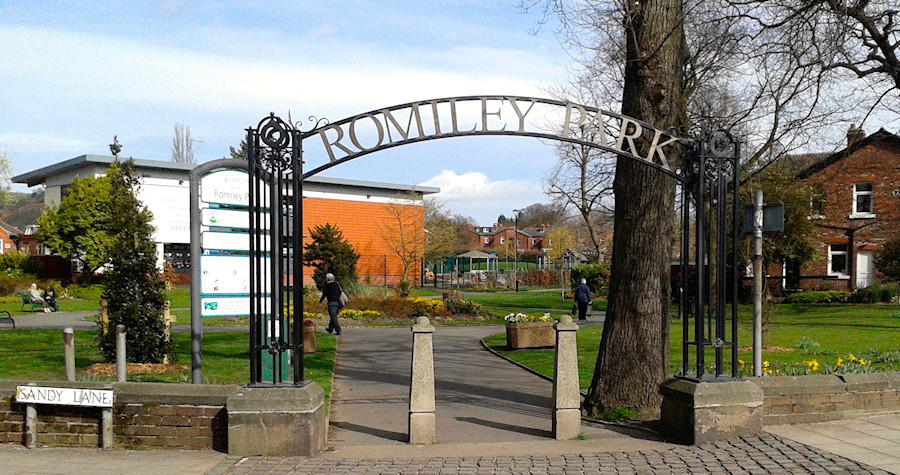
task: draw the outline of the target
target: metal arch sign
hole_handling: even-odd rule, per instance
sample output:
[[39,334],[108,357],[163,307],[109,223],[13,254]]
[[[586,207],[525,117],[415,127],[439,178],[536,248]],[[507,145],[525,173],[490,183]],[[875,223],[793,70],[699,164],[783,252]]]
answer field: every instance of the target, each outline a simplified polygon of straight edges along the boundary
[[330,161],[302,175],[304,179],[332,167],[361,156],[402,145],[444,138],[471,136],[526,136],[581,144],[637,160],[683,181],[672,161],[677,144],[688,144],[686,140],[641,121],[624,115],[566,101],[520,96],[465,96],[419,101],[374,110],[335,122],[321,125],[298,136],[306,152],[314,145],[321,148]]

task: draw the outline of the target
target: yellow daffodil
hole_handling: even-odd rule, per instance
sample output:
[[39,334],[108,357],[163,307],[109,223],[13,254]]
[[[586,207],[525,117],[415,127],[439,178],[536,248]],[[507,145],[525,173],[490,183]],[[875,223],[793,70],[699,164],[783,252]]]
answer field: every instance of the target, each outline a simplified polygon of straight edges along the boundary
[[856,360],[856,358],[853,354],[849,354],[848,359],[848,360],[852,362]]
[[839,357],[836,362],[836,367],[842,367],[843,365],[843,358],[841,357]]

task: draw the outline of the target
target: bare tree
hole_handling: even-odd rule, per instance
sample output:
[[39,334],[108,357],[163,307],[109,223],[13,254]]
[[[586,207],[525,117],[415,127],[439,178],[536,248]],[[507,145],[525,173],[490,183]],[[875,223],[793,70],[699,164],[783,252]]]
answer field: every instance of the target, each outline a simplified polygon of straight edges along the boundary
[[392,198],[385,208],[387,216],[385,220],[380,223],[380,236],[384,243],[388,245],[399,260],[402,268],[401,281],[402,286],[409,283],[409,275],[422,258],[424,254],[424,230],[423,209],[415,203],[421,199],[415,192],[411,191]]
[[193,140],[191,135],[190,128],[180,123],[176,123],[174,127],[175,134],[173,140],[172,161],[176,163],[195,164],[196,162],[192,149]]

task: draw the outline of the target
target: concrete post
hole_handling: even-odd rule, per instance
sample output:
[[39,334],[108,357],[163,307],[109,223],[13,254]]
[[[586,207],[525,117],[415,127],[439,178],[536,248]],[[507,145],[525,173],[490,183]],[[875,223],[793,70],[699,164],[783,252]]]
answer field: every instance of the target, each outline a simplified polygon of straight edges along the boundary
[[75,359],[74,336],[73,328],[69,327],[64,329],[65,364],[66,377],[68,381],[75,381]]
[[37,434],[37,411],[35,405],[31,404],[26,404],[25,431],[25,445],[27,448],[31,448],[35,447]]
[[114,437],[113,428],[113,408],[102,408],[101,413],[101,445],[102,449],[111,449],[113,446]]
[[127,377],[126,354],[126,335],[125,326],[121,324],[116,326],[116,366],[117,382],[126,382]]
[[410,444],[432,444],[436,442],[435,431],[435,402],[433,352],[433,338],[434,328],[427,317],[422,316],[417,318],[416,324],[412,327],[413,337],[413,347],[411,367],[411,377],[408,430]]
[[556,332],[556,341],[554,365],[553,392],[554,408],[552,426],[553,436],[558,440],[565,440],[577,438],[581,433],[581,401],[579,384],[578,361],[576,338],[576,333],[579,327],[574,323],[570,315],[562,315],[558,323],[554,325]]

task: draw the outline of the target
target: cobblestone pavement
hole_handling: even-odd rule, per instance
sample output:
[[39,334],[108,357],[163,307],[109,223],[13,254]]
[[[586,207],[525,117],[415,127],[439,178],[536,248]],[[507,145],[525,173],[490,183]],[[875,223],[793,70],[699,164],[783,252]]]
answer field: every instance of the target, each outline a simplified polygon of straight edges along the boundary
[[586,473],[681,474],[709,473],[732,474],[823,474],[840,473],[863,474],[884,474],[889,473],[792,441],[767,434],[762,436],[747,437],[735,442],[720,442],[691,447],[681,447],[665,451],[612,452],[565,455],[514,455],[498,457],[452,457],[404,460],[369,460],[286,457],[228,457],[213,468],[209,474],[329,473],[370,474],[576,474]]

